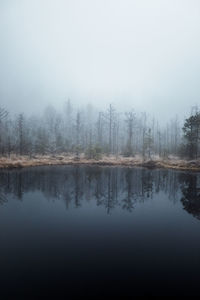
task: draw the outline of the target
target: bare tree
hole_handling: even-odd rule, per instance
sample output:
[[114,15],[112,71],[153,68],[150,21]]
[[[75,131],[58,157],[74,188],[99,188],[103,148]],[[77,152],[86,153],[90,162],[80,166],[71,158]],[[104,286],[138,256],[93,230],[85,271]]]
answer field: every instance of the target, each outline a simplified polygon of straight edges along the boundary
[[76,115],[76,122],[75,126],[76,134],[76,158],[79,159],[80,151],[80,137],[81,123],[80,116],[80,112],[78,111]]
[[21,113],[20,113],[17,120],[18,130],[18,140],[19,150],[19,154],[22,155],[24,150],[24,142],[25,144],[24,137],[24,115]]
[[133,150],[133,136],[135,124],[135,119],[136,119],[134,111],[129,111],[131,112],[126,112],[125,115],[126,119],[125,120],[126,123],[128,136],[127,143],[126,155],[128,156],[132,156],[134,155]]

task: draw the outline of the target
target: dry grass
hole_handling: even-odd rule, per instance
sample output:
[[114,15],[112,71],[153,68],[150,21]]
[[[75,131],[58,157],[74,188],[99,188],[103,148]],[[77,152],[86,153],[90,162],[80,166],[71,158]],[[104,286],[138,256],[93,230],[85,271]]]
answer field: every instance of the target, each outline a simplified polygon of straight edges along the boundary
[[159,157],[153,157],[153,159],[144,161],[140,156],[136,156],[131,158],[119,156],[103,156],[101,160],[87,159],[82,154],[79,159],[74,158],[76,156],[63,154],[61,155],[54,156],[46,155],[42,156],[38,155],[31,158],[28,156],[19,156],[13,155],[9,158],[5,157],[0,157],[0,168],[18,168],[38,166],[51,165],[90,165],[113,166],[120,166],[137,167],[158,168],[167,168],[181,170],[189,170],[200,171],[200,161],[191,161],[181,160],[174,157],[164,160],[159,159]]

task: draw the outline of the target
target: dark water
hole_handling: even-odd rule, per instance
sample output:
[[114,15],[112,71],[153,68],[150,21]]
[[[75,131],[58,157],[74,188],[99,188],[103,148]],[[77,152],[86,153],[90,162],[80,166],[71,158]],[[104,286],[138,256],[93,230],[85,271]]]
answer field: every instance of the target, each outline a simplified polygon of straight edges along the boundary
[[1,299],[10,299],[12,294],[14,299],[26,299],[42,297],[46,299],[53,295],[55,299],[71,299],[77,296],[91,296],[95,299],[99,296],[109,297],[119,295],[124,297],[129,296],[199,295],[200,269],[200,174],[163,170],[155,170],[103,167],[66,167],[42,167],[13,171],[0,171],[0,291]]

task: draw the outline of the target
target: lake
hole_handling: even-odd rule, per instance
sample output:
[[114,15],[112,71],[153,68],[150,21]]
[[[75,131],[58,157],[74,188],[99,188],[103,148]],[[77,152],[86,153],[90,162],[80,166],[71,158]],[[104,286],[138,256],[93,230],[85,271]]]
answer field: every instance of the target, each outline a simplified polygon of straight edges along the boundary
[[61,295],[67,296],[71,299],[77,296],[109,297],[114,296],[162,296],[199,295],[200,265],[200,173],[165,170],[150,170],[139,168],[81,166],[58,166],[50,167],[46,166],[15,170],[0,170],[0,283],[2,299],[9,299],[13,294],[13,299],[34,298],[41,296],[45,299],[50,295],[54,295],[56,299],[62,299]]

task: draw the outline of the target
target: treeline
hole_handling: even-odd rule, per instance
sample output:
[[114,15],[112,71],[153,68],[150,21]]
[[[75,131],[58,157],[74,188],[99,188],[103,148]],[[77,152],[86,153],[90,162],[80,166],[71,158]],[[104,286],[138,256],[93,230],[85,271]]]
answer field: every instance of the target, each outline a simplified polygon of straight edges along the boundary
[[102,154],[109,155],[122,155],[130,157],[134,156],[138,154],[145,158],[151,159],[155,155],[165,158],[170,155],[174,155],[192,159],[198,158],[200,154],[199,146],[200,142],[200,113],[197,108],[190,117],[186,119],[184,125],[181,125],[177,117],[173,119],[165,126],[161,126],[155,119],[150,117],[145,113],[137,113],[133,110],[123,113],[118,113],[111,103],[106,110],[99,112],[90,105],[80,109],[75,109],[69,99],[64,105],[62,112],[57,111],[53,106],[48,106],[41,116],[34,116],[28,117],[24,114],[20,114],[13,117],[7,112],[5,108],[0,108],[0,152],[1,156],[9,156],[12,154],[33,156],[38,154],[43,155],[49,154],[53,155],[63,153],[73,153],[78,159],[83,152],[88,159],[93,158],[97,159],[101,158]]

